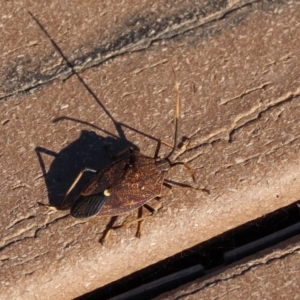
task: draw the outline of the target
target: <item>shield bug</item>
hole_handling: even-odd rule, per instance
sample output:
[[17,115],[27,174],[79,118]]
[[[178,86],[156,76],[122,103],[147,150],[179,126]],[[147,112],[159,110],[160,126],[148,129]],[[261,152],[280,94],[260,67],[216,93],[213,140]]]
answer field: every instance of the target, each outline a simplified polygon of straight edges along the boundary
[[[163,185],[169,186],[178,185],[184,188],[191,188],[202,191],[208,192],[209,191],[196,188],[186,184],[181,184],[165,179],[167,172],[176,165],[181,164],[187,168],[194,180],[194,174],[192,169],[186,164],[182,162],[171,161],[171,156],[175,153],[177,144],[178,134],[179,112],[179,86],[175,75],[176,89],[176,115],[175,122],[174,143],[170,152],[166,157],[160,159],[159,154],[162,142],[158,141],[154,157],[146,156],[130,148],[126,148],[116,156],[116,160],[104,169],[100,171],[87,168],[81,171],[67,192],[65,197],[62,203],[58,209],[64,207],[64,203],[70,193],[85,172],[94,172],[95,174],[90,180],[71,206],[70,211],[71,215],[75,218],[88,218],[94,216],[110,216],[115,218],[105,231],[101,240],[102,243],[106,240],[111,230],[128,225],[134,222],[138,222],[137,237],[141,236],[141,227],[143,220],[150,216],[142,217],[142,208],[146,207],[152,214],[157,211],[146,204],[149,200],[161,197]],[[124,223],[122,225],[113,227],[113,225],[119,215],[127,213],[135,209],[139,209],[139,218],[132,222]]]

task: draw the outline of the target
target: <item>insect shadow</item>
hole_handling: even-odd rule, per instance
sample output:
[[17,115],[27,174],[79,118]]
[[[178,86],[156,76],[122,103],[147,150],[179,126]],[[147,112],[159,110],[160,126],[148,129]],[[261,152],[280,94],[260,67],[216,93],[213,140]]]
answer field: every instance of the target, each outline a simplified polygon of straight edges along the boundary
[[[42,170],[48,194],[49,206],[61,207],[63,210],[71,208],[73,201],[89,180],[92,174],[87,173],[78,183],[72,192],[66,200],[63,207],[59,206],[63,201],[68,190],[81,170],[85,168],[93,168],[98,170],[102,170],[111,163],[111,159],[109,153],[116,153],[127,147],[131,147],[136,150],[140,150],[136,146],[125,139],[123,139],[112,137],[103,137],[95,133],[94,131],[82,130],[79,138],[74,141],[57,153],[42,147],[36,147],[36,152],[40,166]],[[46,154],[54,158],[50,166],[47,171],[43,158]]]

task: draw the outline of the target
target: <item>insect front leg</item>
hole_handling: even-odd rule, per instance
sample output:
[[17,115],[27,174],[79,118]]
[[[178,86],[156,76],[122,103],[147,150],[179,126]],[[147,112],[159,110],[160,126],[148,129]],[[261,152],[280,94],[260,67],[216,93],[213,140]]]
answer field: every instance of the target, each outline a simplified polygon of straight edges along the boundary
[[173,167],[177,165],[183,165],[189,172],[194,182],[196,182],[195,177],[195,173],[193,169],[186,163],[182,162],[175,162],[174,164],[173,162],[171,167]]
[[164,179],[163,184],[165,186],[171,189],[175,186],[179,188],[186,189],[192,189],[196,191],[199,191],[204,192],[208,194],[210,194],[210,191],[208,189],[204,189],[195,187],[188,184],[185,184],[173,181],[166,179]]

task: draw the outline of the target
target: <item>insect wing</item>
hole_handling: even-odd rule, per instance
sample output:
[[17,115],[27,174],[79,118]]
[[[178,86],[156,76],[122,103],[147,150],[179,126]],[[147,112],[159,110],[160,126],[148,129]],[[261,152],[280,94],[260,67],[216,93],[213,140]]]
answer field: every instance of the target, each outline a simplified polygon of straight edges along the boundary
[[[105,204],[100,213],[103,216],[110,216],[122,214],[137,208],[160,194],[161,187],[164,174],[157,170],[153,158],[146,157],[136,152],[131,156],[130,163],[130,167],[124,169],[124,173],[122,177],[119,178],[122,179],[114,182],[116,183],[109,188],[110,193]],[[147,173],[150,170],[151,179],[148,178]]]
[[142,190],[142,186],[138,184],[133,184],[129,182],[122,182],[122,183],[112,187],[110,190],[110,196],[107,197],[107,200],[100,213],[100,215],[105,216],[112,216],[122,214],[128,212],[141,206],[146,202],[150,200],[156,196],[152,191],[146,190]]
[[71,208],[71,215],[76,218],[83,218],[90,217],[95,215],[99,212],[106,201],[106,198],[103,193],[94,195],[86,196],[79,196],[79,197],[75,202]]
[[117,184],[117,182],[121,182],[123,179],[126,173],[130,158],[131,157],[127,157],[127,158],[117,161],[113,163],[100,172],[95,175],[85,187],[81,193],[81,195],[86,196],[88,196],[96,194],[100,194],[104,192],[104,190],[108,189],[112,186]]
[[84,218],[93,216],[99,213],[102,207],[108,198],[104,195],[104,191],[117,183],[122,181],[128,169],[129,157],[111,164],[101,172],[94,176],[83,190],[81,194],[74,203],[71,208],[71,215],[76,218]]

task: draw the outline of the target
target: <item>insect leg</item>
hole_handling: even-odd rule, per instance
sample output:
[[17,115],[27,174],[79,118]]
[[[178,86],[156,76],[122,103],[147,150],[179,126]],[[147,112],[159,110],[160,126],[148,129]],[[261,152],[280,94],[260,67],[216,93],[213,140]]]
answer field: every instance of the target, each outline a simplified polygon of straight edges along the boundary
[[172,185],[164,181],[163,184],[164,186],[170,189],[174,188],[173,187]]
[[[142,207],[140,207],[139,210],[138,218],[134,220],[126,222],[120,225],[110,227],[109,230],[109,231],[118,229],[124,227],[128,227],[138,222],[140,224],[146,219],[150,217],[152,217],[152,215],[142,216]],[[137,234],[136,232],[136,237],[140,237],[141,233],[141,225],[138,225]],[[106,233],[106,235],[105,238],[107,235]],[[140,226],[140,230],[139,228]]]
[[161,141],[159,140],[157,143],[157,145],[154,156],[155,159],[159,157],[158,156],[160,149],[161,145]]
[[140,221],[138,221],[138,224],[136,233],[136,237],[139,238],[141,237],[142,227],[142,225],[145,219],[143,217],[142,219],[143,211],[143,206],[141,206],[138,210],[138,219],[140,219]]
[[167,159],[171,157],[172,155],[176,150],[177,143],[178,137],[179,120],[180,114],[180,109],[179,92],[179,84],[177,80],[176,74],[174,68],[173,71],[175,79],[176,97],[176,106],[175,123],[174,140],[173,146],[171,151],[166,157]]
[[112,160],[115,160],[122,155],[128,151],[131,153],[133,153],[133,151],[134,151],[132,147],[126,147],[126,148],[122,150],[118,153],[114,155],[112,155],[107,149],[108,154]]
[[195,175],[194,171],[187,163],[181,162],[175,162],[174,164],[173,162],[171,167],[173,167],[177,165],[183,165],[189,172],[194,182],[195,182]]
[[191,186],[192,185],[180,183],[166,179],[164,179],[163,184],[165,186],[169,188],[173,188],[171,187],[176,186],[180,188],[188,189],[192,189],[196,191],[199,191],[204,192],[208,194],[210,194],[210,191],[207,189],[203,189]]
[[65,199],[68,195],[73,189],[82,176],[85,172],[91,172],[95,173],[98,171],[93,169],[87,168],[86,168],[84,169],[78,174],[77,178],[76,178],[71,186],[67,192],[65,197]]
[[[146,218],[150,217],[157,213],[158,211],[162,206],[161,205],[159,209],[154,208],[147,204],[145,204],[139,208],[138,217],[138,219],[136,220],[134,220],[138,222],[137,232],[136,233],[136,237],[140,238],[141,236],[143,222],[144,222]],[[143,211],[142,213],[143,207],[150,211],[151,215],[150,215],[143,217]]]
[[148,204],[144,204],[144,206],[151,214],[152,215],[156,214],[163,206],[161,202],[160,201],[160,197],[156,197],[155,199],[159,202],[159,206],[155,208],[153,207]]
[[[53,206],[39,202],[38,203],[37,201],[38,205],[43,206],[49,209],[49,210],[53,210],[55,211],[59,209],[63,209],[65,208],[64,205],[65,201],[67,198],[69,194],[73,189],[84,173],[88,171],[89,172],[91,172],[96,173],[97,171],[92,169],[86,168],[79,173],[77,177],[74,181],[70,188],[68,190],[63,200],[59,206]],[[70,207],[65,207],[68,208]]]
[[110,221],[107,225],[105,231],[104,229],[103,235],[100,239],[99,242],[103,245],[105,241],[106,241],[109,236],[111,232],[111,230],[115,229],[114,225],[117,220],[118,216],[113,216]]
[[61,208],[63,208],[63,205],[68,196],[75,186],[85,172],[91,172],[95,173],[98,171],[93,169],[87,168],[86,168],[82,170],[78,175],[71,186],[68,190],[61,204],[60,205]]
[[157,145],[154,156],[154,158],[158,158],[159,157],[159,153],[161,146],[161,144],[163,144],[171,148],[173,148],[173,145],[171,145],[168,143],[164,141],[158,140]]
[[152,215],[157,213],[158,211],[158,210],[154,208],[147,204],[142,205],[149,211]]

